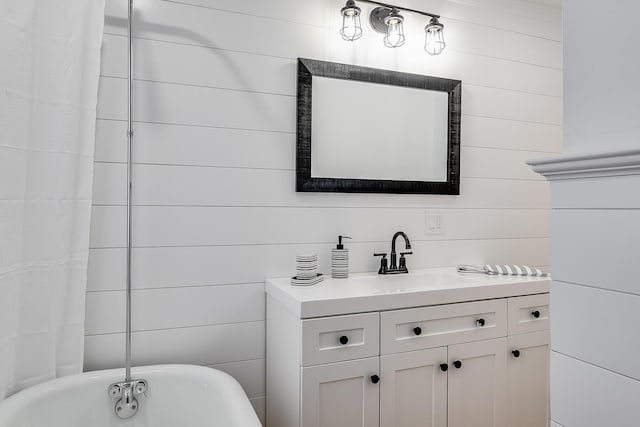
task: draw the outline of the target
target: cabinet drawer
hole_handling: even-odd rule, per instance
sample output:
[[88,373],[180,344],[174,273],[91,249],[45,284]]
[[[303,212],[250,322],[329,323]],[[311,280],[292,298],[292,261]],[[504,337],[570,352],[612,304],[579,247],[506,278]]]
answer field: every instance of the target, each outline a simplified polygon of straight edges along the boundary
[[375,356],[379,355],[379,313],[370,313],[302,320],[302,334],[301,365],[305,366],[335,362],[360,358]]
[[412,309],[390,311],[381,313],[381,354],[388,354],[436,347],[465,342],[502,337],[507,335],[507,303],[506,299],[493,300],[436,306]]
[[510,298],[508,304],[508,332],[510,335],[537,331],[549,329],[549,294],[536,295]]

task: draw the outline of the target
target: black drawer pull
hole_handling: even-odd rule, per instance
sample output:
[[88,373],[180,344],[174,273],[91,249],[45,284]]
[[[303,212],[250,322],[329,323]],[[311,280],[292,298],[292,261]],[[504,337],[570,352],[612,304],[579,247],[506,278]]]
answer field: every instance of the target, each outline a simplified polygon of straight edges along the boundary
[[414,327],[413,330],[414,334],[417,336],[421,335],[422,331],[421,327]]
[[520,357],[520,351],[516,349],[517,350],[513,350],[512,353],[513,357],[517,358]]
[[371,381],[373,384],[377,384],[380,380],[379,376],[374,374],[370,377]]
[[339,337],[339,341],[342,345],[346,345],[347,344],[349,340],[347,336],[343,335]]
[[448,371],[448,364],[444,363],[442,363],[441,365],[440,363],[440,367],[441,371],[446,372]]
[[531,313],[533,317],[537,319],[540,318],[540,311],[536,310]]
[[485,322],[486,323],[484,319],[483,318],[479,318],[481,319],[476,320],[476,325],[480,327],[481,327],[485,326]]
[[453,362],[453,364],[456,369],[460,369],[462,366],[462,362],[459,360],[457,360]]

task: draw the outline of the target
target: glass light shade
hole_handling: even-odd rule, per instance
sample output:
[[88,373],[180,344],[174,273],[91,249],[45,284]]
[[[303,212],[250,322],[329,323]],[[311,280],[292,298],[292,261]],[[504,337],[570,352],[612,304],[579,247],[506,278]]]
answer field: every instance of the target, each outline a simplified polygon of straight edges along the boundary
[[388,28],[387,33],[383,40],[386,47],[395,48],[403,45],[405,41],[405,38],[403,30],[403,23],[404,19],[396,10],[392,10],[390,14],[384,19],[384,21]]
[[425,28],[425,45],[424,47],[425,51],[431,55],[437,55],[441,53],[444,49],[446,45],[444,39],[443,28],[443,24],[439,23],[438,18],[431,18],[430,22]]
[[347,41],[353,41],[359,39],[362,35],[362,30],[360,20],[360,15],[361,9],[355,5],[355,1],[351,0],[340,10],[343,17],[343,24],[340,33],[343,39]]

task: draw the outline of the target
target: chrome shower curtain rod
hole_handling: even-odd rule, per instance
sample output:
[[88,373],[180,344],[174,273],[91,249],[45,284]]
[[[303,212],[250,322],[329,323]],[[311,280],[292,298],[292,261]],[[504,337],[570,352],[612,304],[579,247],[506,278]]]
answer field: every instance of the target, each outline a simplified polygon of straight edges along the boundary
[[128,92],[127,97],[128,103],[127,126],[127,227],[126,272],[126,349],[125,372],[125,382],[131,382],[131,286],[131,270],[132,264],[131,260],[132,232],[131,228],[132,222],[132,149],[134,132],[133,131],[133,39],[132,32],[133,10],[133,0],[128,0]]
[[126,259],[126,294],[125,371],[124,381],[111,384],[106,391],[114,403],[115,414],[122,419],[132,418],[137,412],[141,402],[137,397],[144,396],[149,387],[145,379],[132,379],[131,370],[131,350],[132,340],[131,321],[132,315],[131,292],[132,288],[131,273],[132,262],[131,258],[132,240],[132,161],[134,131],[133,130],[133,40],[132,27],[133,15],[133,0],[128,0],[128,48],[127,99],[128,103],[127,120],[127,210],[126,232],[127,236]]

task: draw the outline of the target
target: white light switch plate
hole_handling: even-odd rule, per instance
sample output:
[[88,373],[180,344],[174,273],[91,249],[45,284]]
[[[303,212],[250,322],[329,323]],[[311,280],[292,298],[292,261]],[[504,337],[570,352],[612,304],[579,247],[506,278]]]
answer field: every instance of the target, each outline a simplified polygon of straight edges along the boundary
[[445,223],[445,217],[444,212],[440,211],[436,211],[426,210],[425,213],[425,234],[430,235],[438,235],[445,234],[446,230]]

